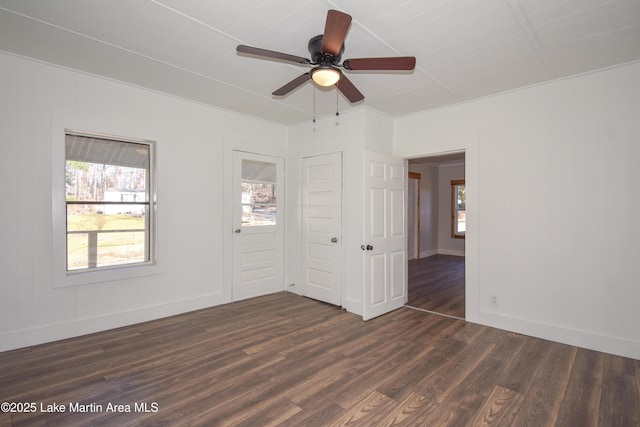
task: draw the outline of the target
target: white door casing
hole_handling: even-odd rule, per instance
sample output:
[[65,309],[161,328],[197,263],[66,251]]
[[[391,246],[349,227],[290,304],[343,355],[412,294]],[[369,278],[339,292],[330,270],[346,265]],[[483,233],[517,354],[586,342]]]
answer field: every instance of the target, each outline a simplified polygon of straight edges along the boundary
[[[235,301],[284,290],[284,160],[285,159],[233,150],[233,208],[232,231],[233,235],[232,298]],[[274,191],[276,201],[272,204],[272,199],[267,200],[259,194],[254,196],[242,191],[243,182],[260,185]]]
[[329,154],[310,157],[302,159],[302,197],[303,201],[302,210],[302,274],[301,295],[339,306],[341,305],[341,285],[342,219],[342,153],[338,152]]
[[407,295],[406,226],[405,212],[406,204],[407,173],[404,160],[383,154],[365,151],[364,164],[363,246],[364,286],[363,319],[368,320],[401,307],[405,304]]

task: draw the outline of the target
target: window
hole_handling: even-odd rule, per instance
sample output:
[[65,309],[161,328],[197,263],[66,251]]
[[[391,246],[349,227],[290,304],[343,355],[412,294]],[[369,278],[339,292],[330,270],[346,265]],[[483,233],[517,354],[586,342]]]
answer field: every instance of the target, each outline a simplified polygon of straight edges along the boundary
[[154,181],[154,142],[74,132],[67,130],[65,136],[66,263],[66,272],[92,271],[120,266],[150,264],[154,262]]
[[451,238],[465,238],[466,226],[466,197],[465,180],[451,180]]
[[261,161],[242,159],[242,178],[241,182],[242,190],[241,200],[242,206],[242,226],[255,226],[276,225],[276,203],[277,199],[276,186],[276,163],[265,162]]

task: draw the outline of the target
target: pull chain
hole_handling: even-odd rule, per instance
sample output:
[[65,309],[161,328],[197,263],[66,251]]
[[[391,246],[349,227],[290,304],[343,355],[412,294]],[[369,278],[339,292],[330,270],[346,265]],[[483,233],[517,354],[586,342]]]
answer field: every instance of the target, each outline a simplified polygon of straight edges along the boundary
[[336,117],[336,121],[335,123],[337,127],[339,124],[339,119],[338,121],[339,113],[338,101],[339,101],[338,91],[336,89],[336,114],[335,112]]
[[315,125],[316,121],[316,89],[314,85],[313,90],[313,130],[315,133],[316,129]]

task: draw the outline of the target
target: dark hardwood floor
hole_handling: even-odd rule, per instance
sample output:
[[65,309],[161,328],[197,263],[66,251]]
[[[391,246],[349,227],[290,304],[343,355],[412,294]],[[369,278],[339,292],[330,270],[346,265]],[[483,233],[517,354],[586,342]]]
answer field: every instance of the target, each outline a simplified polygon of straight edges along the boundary
[[428,257],[409,261],[408,274],[408,301],[407,305],[464,319],[465,315],[465,261],[464,257],[445,255],[436,255]]
[[[83,426],[212,425],[255,426],[271,425],[310,426],[342,425],[555,426],[640,426],[640,361],[528,337],[429,313],[403,308],[367,322],[338,308],[288,293],[279,293],[137,325],[38,346],[0,353],[0,402],[35,403],[38,409],[31,413],[0,413],[0,426]],[[55,403],[65,407],[66,412],[42,412]]]

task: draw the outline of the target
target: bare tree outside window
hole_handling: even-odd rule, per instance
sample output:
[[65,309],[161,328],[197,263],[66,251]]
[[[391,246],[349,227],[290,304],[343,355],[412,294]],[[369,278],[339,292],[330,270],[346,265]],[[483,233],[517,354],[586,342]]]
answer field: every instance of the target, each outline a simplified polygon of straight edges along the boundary
[[242,224],[245,226],[255,226],[276,225],[276,204],[277,198],[276,175],[276,163],[271,163],[244,159],[242,162]]
[[150,186],[153,144],[149,143],[123,141],[90,135],[67,133],[65,142],[66,156],[65,178],[67,214],[67,271],[76,271],[132,264],[152,262],[151,230],[152,218]]

